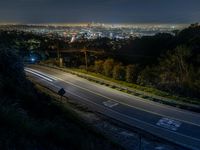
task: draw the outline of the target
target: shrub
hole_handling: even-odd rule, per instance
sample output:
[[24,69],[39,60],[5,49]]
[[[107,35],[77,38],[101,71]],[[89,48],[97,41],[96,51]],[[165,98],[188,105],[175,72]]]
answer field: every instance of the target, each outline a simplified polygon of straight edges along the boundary
[[137,69],[137,65],[128,65],[126,68],[126,81],[130,83],[135,83],[137,79],[138,73]]
[[96,73],[98,73],[103,74],[104,70],[103,71],[104,67],[104,61],[100,60],[96,61],[95,60],[95,64],[94,68]]
[[114,66],[113,71],[113,78],[117,80],[125,80],[125,76],[126,72],[125,71],[125,67],[120,64],[118,64]]
[[112,77],[114,64],[114,60],[112,59],[108,59],[104,62],[103,66],[104,74],[109,77]]

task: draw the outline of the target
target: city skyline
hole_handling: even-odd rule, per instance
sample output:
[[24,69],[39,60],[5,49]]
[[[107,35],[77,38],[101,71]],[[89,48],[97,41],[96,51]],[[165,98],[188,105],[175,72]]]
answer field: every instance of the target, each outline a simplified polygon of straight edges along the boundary
[[150,1],[142,0],[116,0],[118,1],[110,0],[94,0],[96,1],[88,0],[83,1],[79,0],[67,0],[69,1],[59,0],[56,1],[52,0],[2,0],[0,3],[0,23],[32,23],[36,24],[57,23],[72,23],[89,22],[112,23],[190,23],[199,22],[200,18],[200,9],[198,6],[200,5],[200,1],[196,0],[191,0],[190,2],[186,0],[173,0],[166,1],[154,0]]

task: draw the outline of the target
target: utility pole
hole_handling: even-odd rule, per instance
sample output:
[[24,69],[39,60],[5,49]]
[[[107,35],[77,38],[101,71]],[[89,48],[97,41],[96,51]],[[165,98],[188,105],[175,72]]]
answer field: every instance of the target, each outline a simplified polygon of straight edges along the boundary
[[60,57],[59,46],[58,42],[57,41],[56,44],[57,55],[58,61]]
[[85,66],[86,64],[85,68],[86,66],[86,71],[88,71],[88,64],[87,55],[87,51],[84,51],[85,57]]
[[57,40],[56,44],[57,58],[59,62],[59,67],[63,67],[63,58],[62,60],[59,48],[59,44]]
[[80,50],[84,53],[85,57],[85,68],[87,72],[88,70],[88,64],[87,51],[89,51],[85,48],[82,50]]
[[[83,49],[68,50],[66,49],[67,50],[62,49],[64,50],[58,50],[57,48],[58,52],[57,50],[58,54],[61,52],[67,53],[71,53],[78,52],[84,53],[84,58],[85,56],[84,60],[85,58],[84,62],[85,60],[85,68],[87,72],[88,70],[88,53],[91,52],[89,53],[101,54],[105,52],[101,50],[102,51],[88,50],[88,49],[84,47]],[[62,58],[60,58],[60,61],[62,61]],[[59,57],[58,58],[61,56],[59,54]]]

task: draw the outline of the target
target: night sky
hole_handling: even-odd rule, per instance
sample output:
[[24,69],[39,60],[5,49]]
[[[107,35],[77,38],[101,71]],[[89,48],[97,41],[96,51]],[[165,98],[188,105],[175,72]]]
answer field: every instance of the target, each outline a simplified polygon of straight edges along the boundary
[[200,0],[0,0],[0,22],[32,23],[68,23],[87,22],[91,22],[118,23],[192,23],[200,21]]

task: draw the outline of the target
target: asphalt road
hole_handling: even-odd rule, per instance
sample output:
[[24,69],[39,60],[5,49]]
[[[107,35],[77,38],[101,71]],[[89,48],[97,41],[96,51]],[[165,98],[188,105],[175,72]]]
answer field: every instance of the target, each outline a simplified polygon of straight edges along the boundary
[[66,96],[73,99],[76,99],[78,103],[82,103],[86,105],[92,109],[110,117],[120,121],[134,127],[137,127],[152,134],[170,141],[181,145],[194,150],[200,150],[200,116],[199,114],[156,103],[134,96],[112,89],[103,85],[100,85],[82,78],[54,69],[41,66],[37,66],[33,65],[26,68],[25,70],[27,75],[34,77],[37,81],[51,89],[57,92],[60,88],[64,88],[66,92]]

